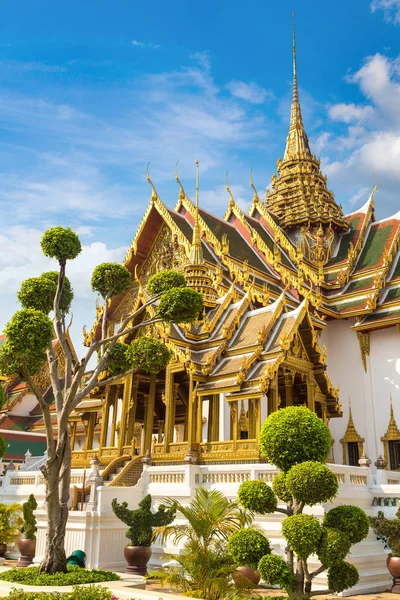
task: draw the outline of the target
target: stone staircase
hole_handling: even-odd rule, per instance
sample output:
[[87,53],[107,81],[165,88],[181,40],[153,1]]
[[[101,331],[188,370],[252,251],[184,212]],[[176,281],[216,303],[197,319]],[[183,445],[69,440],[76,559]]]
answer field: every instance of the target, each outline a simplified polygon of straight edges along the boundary
[[[105,485],[114,486],[121,486],[125,487],[130,486],[135,486],[142,475],[143,467],[142,456],[136,456],[133,458],[121,457],[105,468],[102,474]],[[72,505],[72,510],[79,510],[79,507],[82,506],[82,488],[74,486],[73,490]],[[84,497],[83,501],[83,505],[89,501],[90,486],[87,485],[83,490]]]
[[115,486],[132,486],[136,485],[142,474],[143,470],[143,464],[141,456],[137,456],[132,459],[125,461],[123,465],[117,468],[115,472],[109,475],[105,483],[106,485]]

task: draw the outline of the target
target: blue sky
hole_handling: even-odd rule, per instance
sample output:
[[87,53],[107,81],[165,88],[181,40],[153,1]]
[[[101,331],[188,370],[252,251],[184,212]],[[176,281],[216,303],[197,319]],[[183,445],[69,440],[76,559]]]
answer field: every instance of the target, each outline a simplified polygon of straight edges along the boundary
[[200,163],[200,203],[222,215],[226,206],[225,174],[228,169],[231,189],[237,201],[246,209],[252,196],[248,182],[251,166],[256,187],[264,194],[278,157],[282,156],[288,127],[292,77],[291,12],[296,11],[299,86],[305,125],[314,151],[319,155],[331,189],[347,213],[364,204],[378,175],[377,213],[381,219],[399,210],[400,162],[400,0],[295,0],[205,1],[196,3],[173,0],[145,2],[135,0],[62,2],[3,0],[0,6],[0,201],[2,229],[0,236],[1,329],[17,307],[14,296],[22,279],[47,269],[50,263],[41,257],[38,244],[43,229],[54,224],[72,225],[81,235],[85,253],[70,267],[76,294],[74,326],[78,334],[83,323],[91,324],[95,310],[88,283],[91,270],[100,261],[122,259],[148,202],[150,191],[145,179],[145,166],[149,160],[152,179],[162,200],[173,207],[178,191],[174,178],[175,161],[179,160],[179,173],[188,195],[193,195],[196,156]]

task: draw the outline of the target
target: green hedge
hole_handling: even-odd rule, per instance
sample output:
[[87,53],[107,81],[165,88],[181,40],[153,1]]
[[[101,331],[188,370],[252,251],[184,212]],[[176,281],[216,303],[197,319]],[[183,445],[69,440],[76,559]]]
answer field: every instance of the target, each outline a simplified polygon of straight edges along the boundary
[[13,589],[7,597],[8,600],[60,600],[61,597],[64,600],[113,600],[113,593],[107,588],[99,585],[92,585],[85,588],[77,586],[74,586],[73,591],[71,592],[60,594],[57,592],[53,592],[48,594],[45,592],[26,592],[22,590]]
[[19,569],[16,568],[0,573],[0,580],[29,585],[46,586],[67,586],[79,584],[97,583],[120,580],[120,578],[117,574],[111,571],[101,570],[86,570],[76,566],[68,566],[68,573],[57,573],[51,574],[43,573],[39,574],[39,567],[31,567]]

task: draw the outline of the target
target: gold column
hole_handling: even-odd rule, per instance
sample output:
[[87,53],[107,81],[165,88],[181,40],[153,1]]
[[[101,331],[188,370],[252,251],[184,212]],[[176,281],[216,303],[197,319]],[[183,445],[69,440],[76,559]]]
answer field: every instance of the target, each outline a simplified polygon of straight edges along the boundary
[[70,423],[70,437],[71,451],[75,450],[74,449],[76,437],[76,428],[77,424],[76,421]]
[[174,373],[171,372],[169,364],[166,369],[165,386],[165,420],[164,443],[164,449],[165,453],[169,452],[169,445],[172,441],[173,429],[173,421],[171,412],[172,408],[173,396],[173,389]]
[[156,389],[156,374],[152,373],[150,377],[149,393],[148,398],[146,414],[145,430],[144,435],[144,455],[147,451],[151,451],[153,429],[154,419],[155,401]]
[[231,420],[231,437],[233,441],[233,448],[234,452],[236,450],[238,434],[238,401],[232,401],[234,402],[230,402]]
[[120,423],[120,433],[118,441],[118,447],[120,456],[123,454],[123,447],[126,442],[127,426],[127,422],[129,405],[129,401],[131,396],[132,386],[132,375],[126,377],[124,383],[123,400],[121,416]]
[[125,441],[125,445],[131,445],[133,440],[134,434],[134,428],[136,416],[138,387],[139,385],[139,379],[137,375],[133,375],[131,382],[131,393],[129,398],[128,396],[128,422],[126,436]]
[[209,397],[208,425],[207,438],[209,442],[218,441],[219,435],[219,397],[214,395]]
[[195,441],[199,444],[201,444],[203,440],[202,438],[203,420],[203,409],[202,411],[203,405],[203,397],[201,396],[197,396],[197,401],[196,405],[197,405],[196,409],[197,413],[196,426],[196,437]]
[[94,430],[96,419],[96,413],[90,413],[88,421],[87,429],[86,434],[84,450],[86,451],[92,449],[93,444],[93,440]]
[[100,437],[100,445],[99,452],[101,455],[102,448],[106,447],[107,441],[107,435],[109,420],[109,413],[111,401],[112,388],[111,386],[106,386],[106,393],[103,411],[101,432]]
[[286,407],[294,405],[293,404],[293,377],[291,373],[287,371],[284,375],[285,392],[286,406]]
[[315,412],[315,379],[313,374],[309,373],[307,377],[307,403],[308,407],[311,411]]
[[116,385],[118,386],[115,386],[115,393],[113,399],[113,416],[111,432],[110,441],[110,447],[114,447],[115,445],[115,438],[117,422],[117,413],[118,403],[120,392],[120,385]]
[[258,440],[259,438],[262,424],[261,421],[261,398],[254,398],[253,401],[254,423],[255,430],[254,435],[255,439]]
[[188,447],[189,449],[193,446],[195,429],[194,427],[195,419],[195,409],[197,397],[197,387],[194,383],[192,374],[190,372],[189,379],[188,410],[187,408],[188,416],[188,430],[187,435]]
[[255,424],[254,419],[255,415],[254,408],[254,400],[249,398],[248,403],[248,438],[250,439],[254,439],[255,437]]
[[278,409],[278,376],[276,376],[273,381],[270,385],[268,392],[268,405],[267,410],[268,412],[267,417]]

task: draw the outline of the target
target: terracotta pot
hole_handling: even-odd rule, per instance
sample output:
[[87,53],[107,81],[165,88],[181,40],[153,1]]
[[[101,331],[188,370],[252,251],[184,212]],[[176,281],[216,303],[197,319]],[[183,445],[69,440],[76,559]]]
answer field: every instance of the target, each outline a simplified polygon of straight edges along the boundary
[[247,566],[239,566],[233,574],[233,578],[235,583],[237,587],[247,587],[249,580],[256,588],[260,581],[260,573],[255,569],[251,567]]
[[128,545],[124,547],[124,555],[127,562],[127,566],[124,573],[128,573],[143,576],[147,575],[147,563],[149,562],[152,552],[151,546],[130,546]]
[[17,542],[18,548],[20,552],[20,557],[16,566],[19,567],[26,567],[32,564],[35,555],[36,545],[36,540],[27,539],[23,538],[19,538]]
[[390,592],[400,594],[400,557],[394,556],[393,557],[390,553],[387,558],[387,567],[389,571],[393,578],[393,583],[392,588]]

